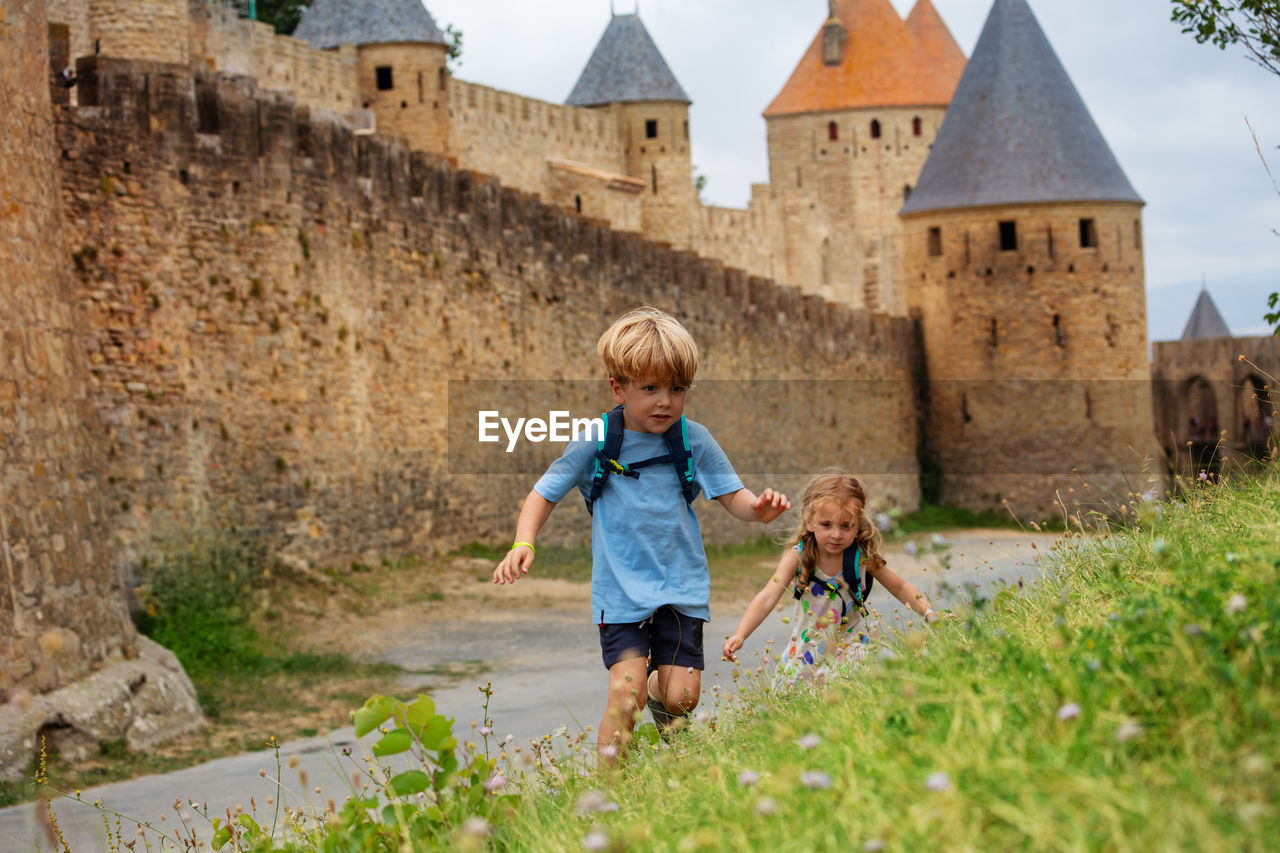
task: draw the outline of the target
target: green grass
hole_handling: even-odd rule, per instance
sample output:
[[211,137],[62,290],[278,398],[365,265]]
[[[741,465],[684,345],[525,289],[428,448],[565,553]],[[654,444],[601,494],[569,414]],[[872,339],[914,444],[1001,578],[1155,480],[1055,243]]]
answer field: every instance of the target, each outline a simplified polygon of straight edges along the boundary
[[[1280,702],[1276,666],[1280,643],[1280,487],[1275,470],[1252,482],[1197,490],[1162,508],[1130,507],[1150,522],[1143,529],[1102,540],[1075,540],[1060,556],[1064,568],[1039,590],[1002,593],[978,611],[898,644],[894,660],[882,660],[820,690],[769,698],[752,694],[738,712],[722,714],[715,732],[700,726],[672,749],[646,750],[616,779],[549,779],[550,795],[524,797],[515,818],[495,828],[496,848],[531,851],[581,849],[588,834],[598,829],[614,850],[789,850],[848,849],[1049,850],[1262,850],[1280,831]],[[588,788],[602,789],[618,810],[581,815],[576,805]],[[797,743],[807,733],[820,739],[810,750]],[[751,786],[738,781],[744,771],[759,776]]]
[[891,538],[963,528],[978,528],[1015,529],[1021,527],[1018,521],[1007,512],[996,510],[986,510],[978,511],[927,503],[922,503],[918,511],[896,518]]

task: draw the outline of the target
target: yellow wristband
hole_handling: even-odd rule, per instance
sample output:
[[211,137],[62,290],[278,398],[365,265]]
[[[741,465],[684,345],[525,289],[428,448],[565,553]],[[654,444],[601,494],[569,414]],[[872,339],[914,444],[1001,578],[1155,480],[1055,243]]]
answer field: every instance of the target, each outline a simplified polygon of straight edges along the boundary
[[527,542],[515,542],[511,547],[511,551],[521,546],[528,547],[532,553],[536,555],[536,550],[532,544]]

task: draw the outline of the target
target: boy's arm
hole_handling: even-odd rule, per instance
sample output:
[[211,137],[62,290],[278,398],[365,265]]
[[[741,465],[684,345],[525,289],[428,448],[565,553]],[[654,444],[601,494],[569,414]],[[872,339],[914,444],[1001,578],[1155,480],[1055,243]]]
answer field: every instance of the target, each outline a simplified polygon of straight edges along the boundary
[[767,488],[758,497],[748,489],[743,488],[716,498],[732,516],[742,521],[767,523],[774,520],[791,507],[791,503],[783,493]]
[[868,574],[878,581],[898,600],[931,623],[937,616],[926,596],[911,584],[886,566],[876,570],[869,570]]
[[526,498],[518,518],[515,540],[516,544],[507,553],[495,569],[493,575],[493,582],[497,584],[512,583],[529,570],[534,560],[533,544],[541,528],[546,522],[557,504],[546,499],[533,489]]
[[741,649],[746,640],[778,604],[787,588],[795,577],[798,566],[798,554],[792,549],[788,549],[781,559],[773,575],[768,582],[752,600],[733,634],[725,640],[722,650],[725,659],[737,663],[736,652]]

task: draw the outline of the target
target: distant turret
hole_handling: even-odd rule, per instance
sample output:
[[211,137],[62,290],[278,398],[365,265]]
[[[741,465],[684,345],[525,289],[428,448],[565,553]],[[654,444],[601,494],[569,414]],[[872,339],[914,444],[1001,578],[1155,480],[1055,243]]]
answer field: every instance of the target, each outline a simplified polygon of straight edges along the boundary
[[1092,483],[1091,499],[1105,496],[1105,485],[1124,495],[1124,475],[1135,481],[1154,446],[1146,338],[1141,217],[1142,205],[1024,0],[996,0],[916,187],[903,209],[909,307],[921,323],[930,388],[929,443],[944,471],[941,500],[964,505],[990,505],[1008,497],[1016,509],[1051,510],[1046,501],[1026,502]]
[[363,107],[374,111],[378,131],[404,136],[413,148],[440,154],[448,154],[448,96],[447,45],[443,34],[420,0],[316,0],[304,13],[293,35],[319,49],[335,49],[344,44],[356,45],[358,86]]
[[567,105],[608,110],[616,114],[627,174],[646,183],[647,189],[641,196],[643,229],[650,237],[682,247],[690,246],[693,208],[697,201],[693,185],[689,124],[689,99],[637,14],[613,16],[567,100]]

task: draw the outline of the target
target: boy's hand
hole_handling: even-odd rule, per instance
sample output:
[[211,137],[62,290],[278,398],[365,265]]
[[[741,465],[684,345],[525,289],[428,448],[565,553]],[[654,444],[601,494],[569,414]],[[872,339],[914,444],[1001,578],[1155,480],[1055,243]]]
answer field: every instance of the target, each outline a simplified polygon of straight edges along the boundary
[[493,575],[493,582],[497,584],[514,583],[518,578],[527,573],[534,561],[534,552],[529,546],[522,544],[514,547],[506,554],[495,569]]
[[763,523],[768,523],[779,517],[782,513],[791,508],[791,503],[783,493],[774,491],[770,488],[766,488],[752,505],[751,509],[757,520]]
[[731,662],[738,663],[736,652],[743,647],[743,642],[736,634],[726,638],[722,648],[722,654],[723,658]]

